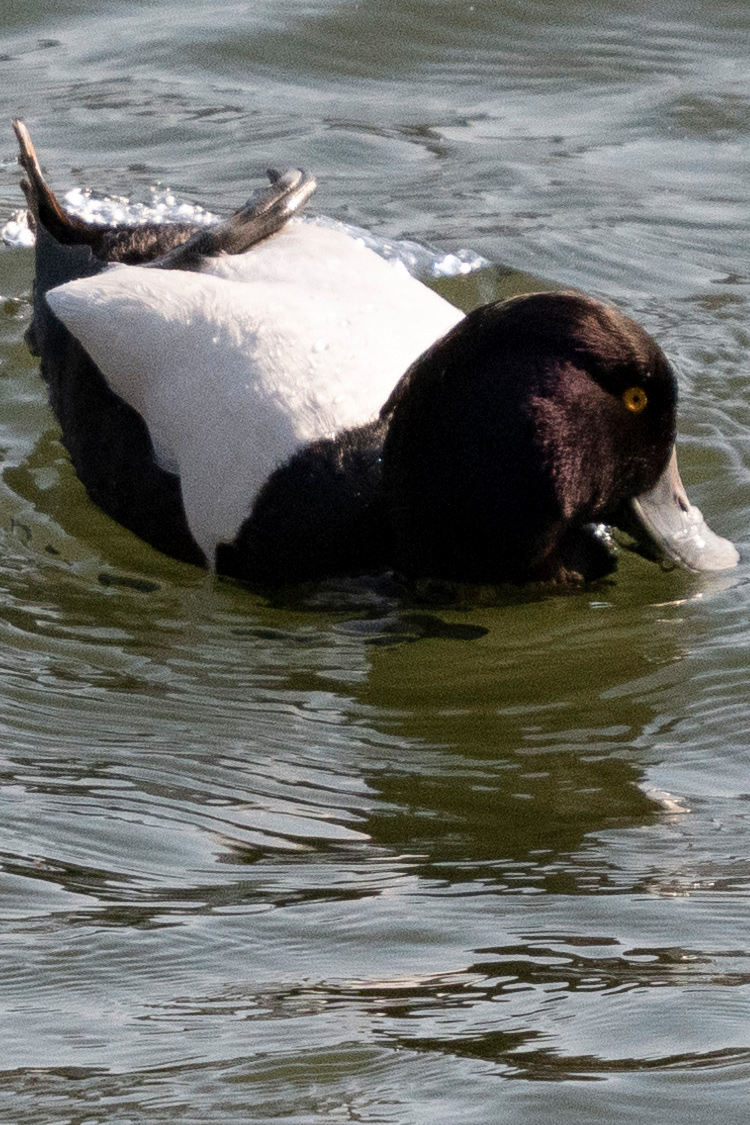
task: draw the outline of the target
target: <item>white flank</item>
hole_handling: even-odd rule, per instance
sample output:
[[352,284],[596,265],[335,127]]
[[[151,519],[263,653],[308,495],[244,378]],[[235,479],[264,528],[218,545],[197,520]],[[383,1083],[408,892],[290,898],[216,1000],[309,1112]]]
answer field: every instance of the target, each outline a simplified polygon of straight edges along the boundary
[[297,221],[245,255],[211,260],[203,274],[113,265],[98,276],[69,282],[46,294],[52,309],[81,342],[115,391],[145,419],[158,459],[179,474],[188,523],[195,538],[211,561],[217,544],[233,539],[267,477],[302,445],[372,419],[403,372],[424,349],[461,319],[462,313],[401,269],[393,267],[340,231]]

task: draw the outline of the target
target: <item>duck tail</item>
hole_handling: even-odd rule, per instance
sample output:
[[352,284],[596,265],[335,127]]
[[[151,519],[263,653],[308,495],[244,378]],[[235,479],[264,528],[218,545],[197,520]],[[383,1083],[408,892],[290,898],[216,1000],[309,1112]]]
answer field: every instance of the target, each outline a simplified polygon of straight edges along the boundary
[[[202,229],[196,223],[145,223],[134,227],[89,222],[65,209],[44,179],[34,147],[25,124],[16,118],[12,123],[19,145],[19,161],[27,176],[20,184],[26,197],[31,227],[35,230],[37,243],[36,262],[38,283],[45,289],[78,276],[89,275],[109,263],[145,264],[165,255],[176,246],[185,242]],[[55,265],[47,285],[45,276],[51,261]]]
[[68,213],[62,206],[54,193],[45,181],[36,153],[27,128],[21,120],[15,119],[12,124],[19,146],[19,162],[28,178],[21,181],[33,227],[38,230],[40,224],[59,242],[64,244],[79,243],[92,244],[98,231],[78,217]]
[[275,170],[268,170],[270,185],[257,191],[245,205],[216,226],[201,229],[186,242],[152,263],[155,268],[200,271],[204,259],[212,257],[241,254],[278,231],[305,205],[316,189],[317,185],[314,176],[300,169],[291,169],[282,174]]
[[67,333],[48,308],[44,296],[49,289],[66,281],[98,272],[105,265],[95,257],[97,230],[76,216],[68,214],[45,181],[29,132],[21,120],[13,120],[12,125],[19,144],[19,161],[26,175],[21,185],[25,195],[29,212],[29,221],[36,234],[33,316],[25,335],[26,342],[32,354],[42,357],[43,374],[47,377],[44,359],[64,349]]

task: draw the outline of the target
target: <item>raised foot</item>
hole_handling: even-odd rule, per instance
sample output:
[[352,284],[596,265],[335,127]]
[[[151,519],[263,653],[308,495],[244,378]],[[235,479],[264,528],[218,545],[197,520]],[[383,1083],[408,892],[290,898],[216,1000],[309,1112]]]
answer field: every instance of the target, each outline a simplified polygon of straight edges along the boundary
[[278,231],[305,205],[318,186],[313,176],[299,169],[293,169],[281,174],[271,169],[267,173],[271,182],[269,186],[261,189],[242,207],[217,226],[200,230],[187,241],[152,263],[155,268],[199,271],[205,258],[240,254]]

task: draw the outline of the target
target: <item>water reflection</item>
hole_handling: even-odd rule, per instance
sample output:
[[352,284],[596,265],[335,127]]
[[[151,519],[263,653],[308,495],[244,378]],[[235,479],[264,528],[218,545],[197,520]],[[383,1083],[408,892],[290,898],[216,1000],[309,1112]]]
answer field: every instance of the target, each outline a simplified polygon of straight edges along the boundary
[[[616,875],[605,867],[592,871],[590,854],[582,864],[573,858],[587,836],[603,829],[647,822],[664,811],[643,789],[644,775],[638,752],[646,731],[653,731],[658,707],[645,690],[635,697],[631,691],[603,702],[608,687],[648,676],[678,678],[678,651],[667,637],[655,646],[650,635],[641,649],[634,643],[627,611],[596,614],[582,598],[560,604],[530,603],[471,620],[488,622],[488,635],[467,649],[438,642],[371,652],[369,674],[357,695],[380,715],[390,715],[389,733],[398,732],[409,749],[401,761],[391,757],[388,768],[365,776],[388,804],[373,811],[366,824],[373,839],[394,849],[424,853],[423,875],[456,883],[477,879],[516,891],[521,886],[559,893],[607,886]],[[629,629],[628,646],[617,648],[618,628]]]
[[[656,1052],[639,1050],[628,1057],[627,1046],[635,1047],[626,1028],[620,1035],[623,1054],[601,1054],[596,1039],[598,997],[606,993],[627,1022],[630,993],[656,994],[666,1009],[681,986],[697,990],[706,985],[733,988],[750,984],[750,960],[746,952],[722,951],[711,956],[677,947],[627,948],[609,936],[526,935],[523,944],[476,951],[482,955],[464,974],[409,981],[361,982],[341,990],[344,998],[368,1010],[382,1037],[401,1048],[483,1060],[500,1066],[506,1077],[558,1081],[576,1078],[603,1078],[611,1073],[649,1070],[710,1068],[750,1063],[750,1050],[745,1046],[669,1051],[669,1042],[663,1041]],[[571,1030],[570,1038],[589,1039],[591,1053],[569,1054],[550,1041],[555,1023],[571,1021],[584,1026]],[[576,994],[583,1002],[574,1010]]]

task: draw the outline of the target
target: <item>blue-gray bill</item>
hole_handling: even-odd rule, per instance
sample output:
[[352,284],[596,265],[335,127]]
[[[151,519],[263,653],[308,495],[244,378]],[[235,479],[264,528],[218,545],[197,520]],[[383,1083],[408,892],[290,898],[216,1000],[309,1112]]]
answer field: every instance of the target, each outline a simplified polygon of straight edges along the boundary
[[734,568],[739,560],[739,553],[730,541],[717,535],[707,526],[699,509],[690,504],[678,471],[676,452],[674,447],[668,464],[655,486],[649,491],[633,499],[622,530],[634,539],[634,543],[622,544],[654,561],[670,562],[696,572],[716,572]]

